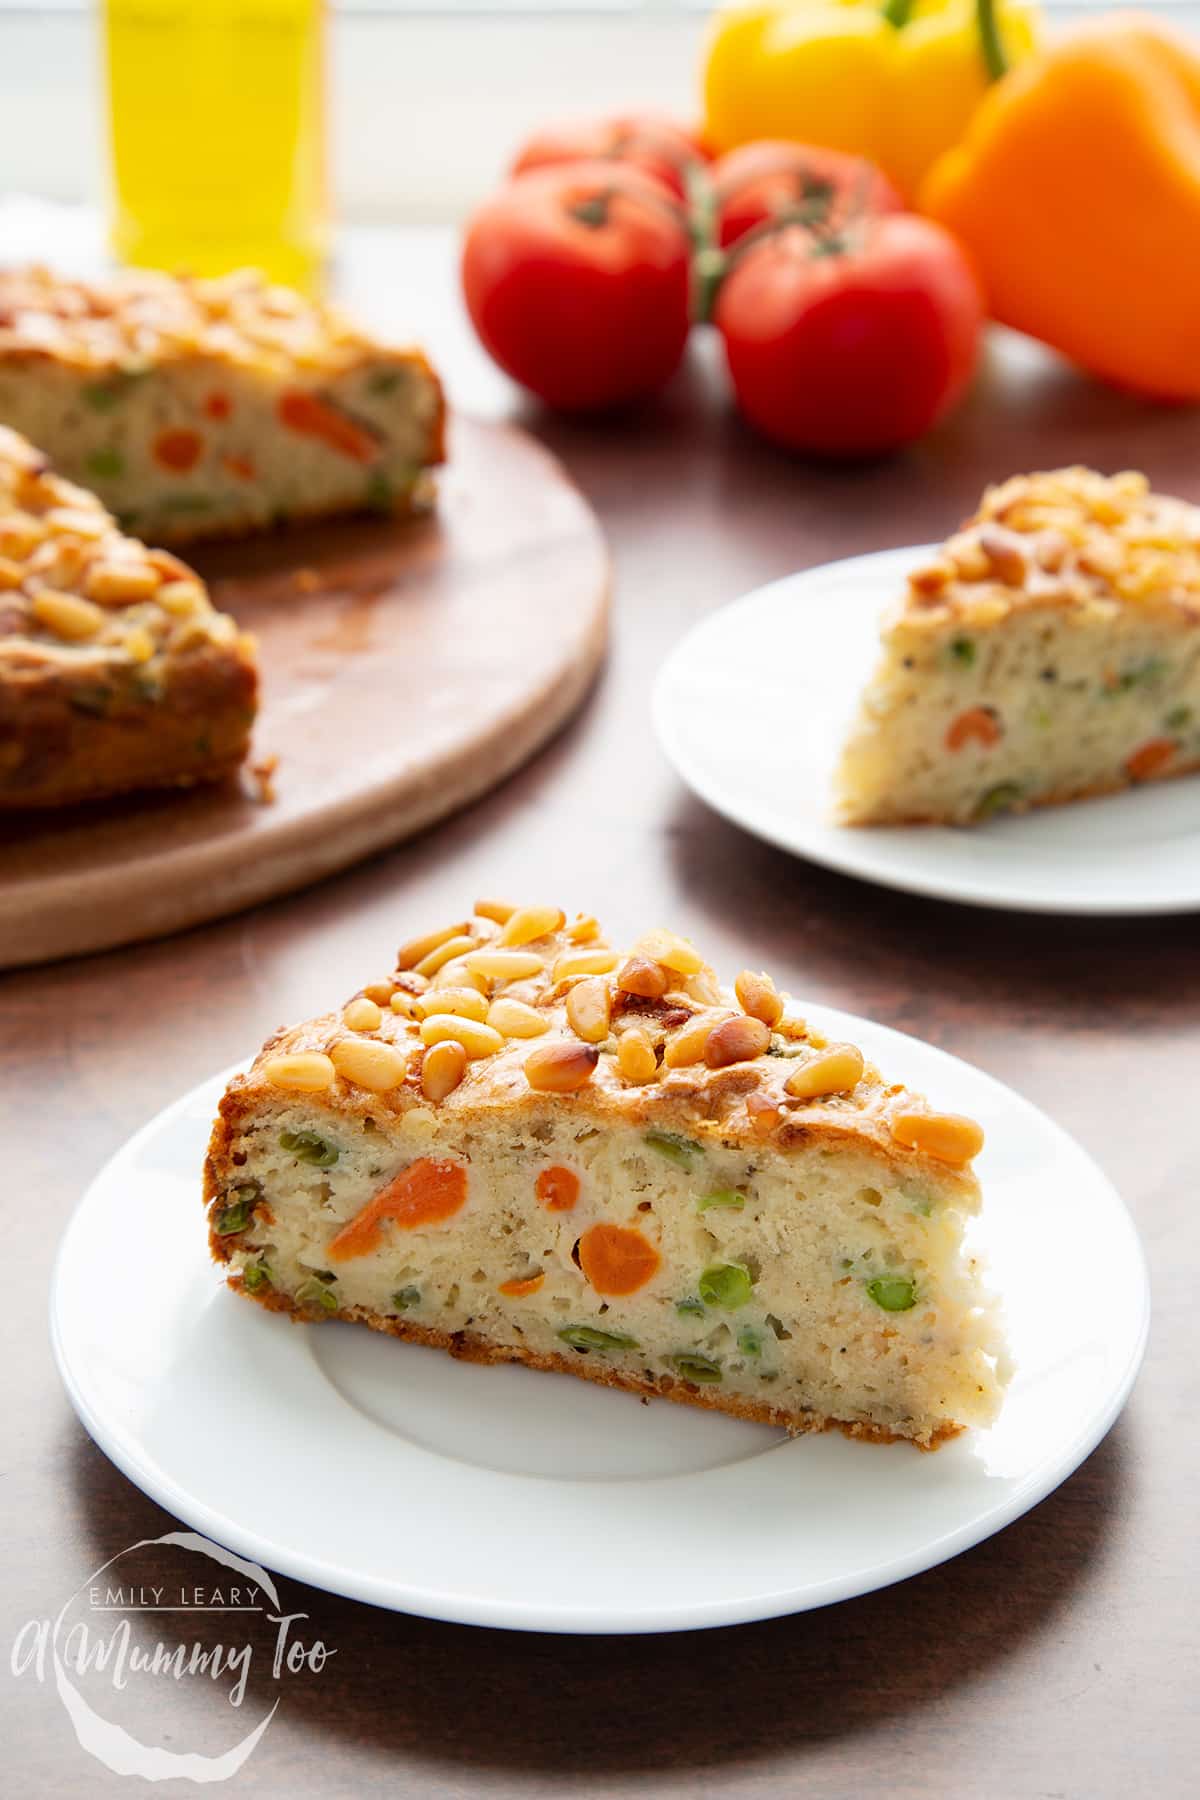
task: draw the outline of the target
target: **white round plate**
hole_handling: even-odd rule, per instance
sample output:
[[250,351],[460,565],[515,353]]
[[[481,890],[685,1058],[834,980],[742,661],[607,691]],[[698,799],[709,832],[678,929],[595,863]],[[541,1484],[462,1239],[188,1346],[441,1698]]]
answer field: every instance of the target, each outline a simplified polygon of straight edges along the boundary
[[893,1076],[981,1119],[989,1136],[979,1167],[987,1202],[976,1236],[1004,1302],[1016,1373],[998,1423],[924,1456],[908,1445],[862,1445],[834,1433],[790,1440],[779,1431],[514,1366],[479,1367],[345,1323],[299,1327],[230,1293],[208,1258],[198,1182],[209,1126],[227,1076],[212,1078],[163,1112],[119,1151],[90,1187],[65,1234],[51,1293],[52,1334],[60,1372],[85,1428],[125,1474],[178,1517],[240,1554],[313,1585],[399,1611],[488,1626],[570,1632],[637,1632],[716,1626],[784,1614],[861,1594],[948,1559],[1016,1519],[1068,1476],[1108,1430],[1128,1394],[1143,1352],[1149,1313],[1147,1278],[1137,1234],[1116,1192],[1082,1150],[1029,1102],[972,1067],[911,1038],[826,1008],[805,1011],[830,1037],[854,1039]]
[[1200,907],[1200,778],[1147,785],[1117,795],[988,821],[968,829],[921,826],[853,828],[837,825],[832,818],[833,770],[862,693],[878,661],[880,618],[911,570],[935,548],[919,546],[840,561],[776,581],[719,610],[694,628],[673,651],[656,680],[653,707],[659,741],[683,780],[714,809],[767,841],[826,866],[902,890],[978,905],[1052,913],[1129,914],[1171,913]]

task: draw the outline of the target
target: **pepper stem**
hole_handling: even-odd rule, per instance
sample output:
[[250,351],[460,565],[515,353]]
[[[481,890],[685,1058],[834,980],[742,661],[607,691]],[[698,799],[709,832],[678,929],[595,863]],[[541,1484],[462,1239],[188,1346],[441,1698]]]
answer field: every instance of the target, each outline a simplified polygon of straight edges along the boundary
[[983,61],[989,81],[998,81],[1008,72],[1009,65],[997,16],[995,0],[976,0],[976,18]]
[[896,29],[902,29],[907,23],[913,10],[914,0],[886,0],[882,13],[883,18]]

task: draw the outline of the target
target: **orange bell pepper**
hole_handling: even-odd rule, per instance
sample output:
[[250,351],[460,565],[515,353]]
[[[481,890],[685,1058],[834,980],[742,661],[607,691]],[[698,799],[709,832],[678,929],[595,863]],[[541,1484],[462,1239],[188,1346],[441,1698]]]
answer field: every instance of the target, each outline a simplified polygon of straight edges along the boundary
[[1200,400],[1200,61],[1188,41],[1151,16],[1124,13],[1088,23],[1004,77],[983,100],[962,142],[936,162],[920,190],[920,207],[961,239],[982,279],[993,316],[1050,344],[1087,369],[1115,384],[1165,400]]

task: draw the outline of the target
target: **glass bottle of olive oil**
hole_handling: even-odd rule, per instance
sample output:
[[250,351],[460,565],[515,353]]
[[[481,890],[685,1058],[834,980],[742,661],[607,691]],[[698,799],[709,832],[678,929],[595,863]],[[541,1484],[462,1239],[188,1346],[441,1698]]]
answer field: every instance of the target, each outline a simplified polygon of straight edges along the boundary
[[211,276],[253,264],[280,281],[312,292],[320,283],[329,230],[324,124],[324,0],[104,0],[112,156],[111,245],[121,261]]

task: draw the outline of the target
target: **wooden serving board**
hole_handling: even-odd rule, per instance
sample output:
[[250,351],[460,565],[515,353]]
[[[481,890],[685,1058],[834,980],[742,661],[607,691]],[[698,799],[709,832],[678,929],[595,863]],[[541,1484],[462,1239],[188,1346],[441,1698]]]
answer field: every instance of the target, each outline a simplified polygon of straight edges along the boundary
[[610,564],[598,521],[558,464],[519,429],[456,417],[435,513],[407,522],[353,520],[196,550],[191,559],[210,583],[215,603],[258,636],[264,688],[252,759],[279,756],[272,801],[263,801],[251,779],[30,816],[12,815],[0,824],[0,968],[24,965],[159,936],[236,911],[309,883],[429,825],[502,781],[560,727],[581,701],[604,653]]

